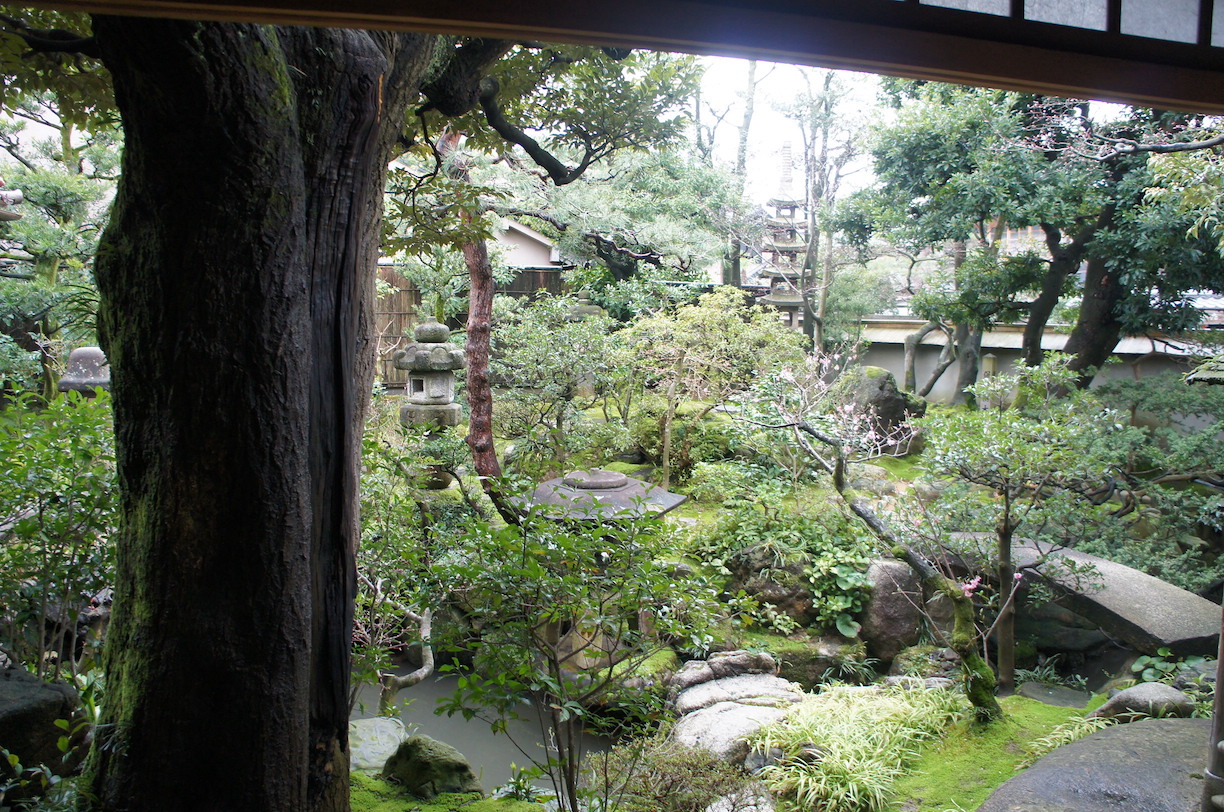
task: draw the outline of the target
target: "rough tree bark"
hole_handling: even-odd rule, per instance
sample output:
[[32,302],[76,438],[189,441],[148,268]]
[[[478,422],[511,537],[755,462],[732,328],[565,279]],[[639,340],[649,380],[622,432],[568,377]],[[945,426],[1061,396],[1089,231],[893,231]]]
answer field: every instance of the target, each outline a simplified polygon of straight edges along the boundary
[[386,161],[433,51],[433,38],[348,31],[96,17],[95,32],[114,83],[125,132],[123,171],[112,220],[99,250],[100,334],[112,366],[122,510],[115,609],[107,649],[108,696],[88,784],[101,810],[347,810],[347,711],[360,425],[372,370],[369,309]]
[[1097,369],[1109,358],[1121,337],[1121,325],[1115,313],[1127,290],[1118,282],[1117,274],[1111,272],[1103,258],[1093,257],[1088,260],[1084,289],[1084,295],[1077,322],[1064,348],[1064,352],[1074,356],[1068,367],[1079,374],[1079,386],[1085,389],[1091,382]]

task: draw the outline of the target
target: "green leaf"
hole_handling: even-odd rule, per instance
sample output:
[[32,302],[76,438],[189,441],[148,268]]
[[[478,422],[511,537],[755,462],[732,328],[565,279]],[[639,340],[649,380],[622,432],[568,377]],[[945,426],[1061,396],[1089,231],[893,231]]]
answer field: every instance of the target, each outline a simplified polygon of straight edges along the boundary
[[861,624],[853,620],[849,615],[842,614],[837,617],[836,626],[838,630],[844,637],[853,638],[857,636],[861,630]]

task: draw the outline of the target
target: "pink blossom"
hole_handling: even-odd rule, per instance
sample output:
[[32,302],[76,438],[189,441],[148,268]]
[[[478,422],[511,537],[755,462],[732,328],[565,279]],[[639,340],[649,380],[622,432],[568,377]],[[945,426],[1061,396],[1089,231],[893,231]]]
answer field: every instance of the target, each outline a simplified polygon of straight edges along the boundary
[[972,596],[975,590],[980,586],[982,579],[980,575],[975,577],[971,580],[960,585],[965,597]]

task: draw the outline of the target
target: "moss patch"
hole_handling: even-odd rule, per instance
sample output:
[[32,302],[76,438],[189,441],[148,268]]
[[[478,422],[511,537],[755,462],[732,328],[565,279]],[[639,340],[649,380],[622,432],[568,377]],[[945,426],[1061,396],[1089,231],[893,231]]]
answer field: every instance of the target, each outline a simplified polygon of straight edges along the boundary
[[428,802],[422,801],[402,791],[397,785],[359,773],[352,773],[350,777],[351,806],[352,812],[541,812],[545,808],[539,804],[511,800],[483,799],[477,794],[442,794]]
[[649,680],[655,680],[669,675],[677,670],[679,666],[678,656],[672,648],[662,648],[640,662],[634,662],[632,658],[620,662],[612,667],[612,678],[619,680],[634,676]]
[[650,464],[636,464],[617,461],[603,463],[600,467],[606,470],[618,472],[628,476],[644,480],[649,482],[654,470],[654,466]]
[[1006,717],[984,728],[969,721],[960,722],[952,728],[944,739],[929,746],[912,768],[912,772],[896,783],[896,807],[916,812],[944,812],[948,810],[973,811],[1000,785],[1017,774],[1019,766],[1026,758],[1026,745],[1049,734],[1057,726],[1083,714],[1083,710],[1053,706],[1018,696],[1000,699]]
[[925,472],[918,468],[917,463],[919,458],[916,454],[904,457],[884,456],[872,459],[870,463],[886,470],[895,478],[906,481],[913,481]]

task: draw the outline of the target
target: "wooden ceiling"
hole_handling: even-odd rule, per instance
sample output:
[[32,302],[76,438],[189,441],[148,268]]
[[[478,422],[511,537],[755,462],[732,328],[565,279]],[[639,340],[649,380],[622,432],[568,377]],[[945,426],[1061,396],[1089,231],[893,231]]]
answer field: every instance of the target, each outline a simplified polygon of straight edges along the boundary
[[[1224,113],[1224,49],[1211,46],[1214,0],[1059,0],[1068,3],[1106,3],[1110,14],[1103,31],[1026,21],[1024,0],[1008,0],[1008,13],[1001,15],[938,7],[915,0],[612,0],[598,4],[573,0],[156,0],[35,0],[29,4],[100,13],[392,29],[618,45],[696,53],[748,57],[1116,101],[1201,112]],[[1177,42],[1123,34],[1119,24],[1128,3],[1168,4],[1169,14],[1185,13],[1188,3],[1197,3],[1198,42]],[[975,0],[962,0],[961,4],[973,9]]]

